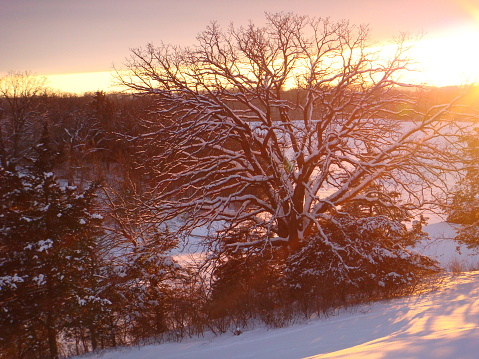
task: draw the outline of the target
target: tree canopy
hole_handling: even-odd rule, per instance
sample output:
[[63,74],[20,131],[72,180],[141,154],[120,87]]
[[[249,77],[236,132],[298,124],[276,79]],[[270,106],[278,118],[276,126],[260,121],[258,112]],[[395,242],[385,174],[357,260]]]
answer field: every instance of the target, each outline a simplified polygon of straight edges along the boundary
[[[266,14],[266,26],[230,27],[224,30],[214,22],[198,37],[197,45],[185,48],[163,45],[133,50],[125,71],[118,73],[124,84],[137,92],[155,96],[158,120],[149,122],[149,132],[142,137],[144,161],[154,167],[148,172],[152,179],[151,196],[145,202],[145,219],[163,223],[184,216],[178,234],[188,235],[192,229],[202,226],[222,229],[214,232],[214,242],[224,247],[265,246],[284,243],[292,249],[314,233],[322,237],[325,244],[331,244],[323,229],[322,220],[330,221],[352,203],[391,210],[406,211],[423,208],[447,190],[451,176],[458,173],[462,165],[457,136],[466,131],[467,126],[453,119],[454,103],[436,106],[423,113],[415,110],[412,85],[401,82],[401,74],[409,69],[407,37],[397,39],[393,55],[386,59],[378,48],[371,45],[367,27],[291,14]],[[250,235],[240,241],[229,240],[235,231],[247,227]]]

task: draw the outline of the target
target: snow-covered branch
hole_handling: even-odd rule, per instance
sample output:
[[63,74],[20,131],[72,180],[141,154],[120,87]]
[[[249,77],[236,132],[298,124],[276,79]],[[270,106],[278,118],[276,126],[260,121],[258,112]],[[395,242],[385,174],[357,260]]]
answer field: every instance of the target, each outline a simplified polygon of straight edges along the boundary
[[[321,232],[319,218],[339,213],[351,203],[365,203],[389,209],[419,208],[444,192],[462,167],[458,137],[468,132],[468,120],[454,121],[455,103],[432,108],[423,114],[415,108],[410,84],[400,82],[401,74],[409,68],[407,38],[398,39],[395,55],[385,60],[368,42],[368,28],[357,28],[346,22],[333,23],[326,19],[317,19],[286,14],[268,14],[266,26],[231,27],[225,31],[214,23],[198,36],[198,45],[184,49],[165,45],[133,50],[126,73],[118,72],[123,83],[135,91],[156,97],[158,122],[151,124],[149,134],[141,137],[143,148],[140,158],[152,168],[150,198],[143,202],[151,215],[149,220],[162,222],[181,217],[184,224],[180,229],[187,232],[200,225],[212,226],[217,221],[234,230],[252,222],[261,237],[243,244],[254,245],[266,242],[281,242],[293,246],[310,234]],[[379,188],[385,193],[401,192],[400,199],[370,194]],[[214,239],[222,242],[230,234],[224,229]],[[151,148],[157,148],[158,155],[151,155]],[[232,247],[242,247],[241,243],[233,242]]]

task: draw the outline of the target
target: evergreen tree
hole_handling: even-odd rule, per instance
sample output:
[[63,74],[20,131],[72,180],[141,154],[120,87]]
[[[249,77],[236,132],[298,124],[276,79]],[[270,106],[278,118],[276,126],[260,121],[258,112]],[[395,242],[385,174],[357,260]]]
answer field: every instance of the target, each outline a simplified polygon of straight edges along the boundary
[[[246,246],[241,248],[229,247],[227,242],[224,252],[218,257],[213,276],[211,303],[212,316],[251,318],[257,315],[267,323],[274,318],[273,325],[281,325],[286,318],[287,308],[295,307],[307,314],[311,311],[321,312],[351,302],[404,294],[414,289],[423,277],[438,271],[437,262],[407,248],[428,235],[421,230],[423,220],[414,222],[412,228],[408,229],[404,222],[412,219],[407,206],[399,203],[400,198],[397,193],[387,191],[379,185],[372,185],[363,192],[361,198],[344,204],[341,209],[328,218],[317,219],[323,233],[313,232],[292,251],[280,246],[265,249]],[[236,230],[236,235],[230,239],[230,243],[245,243],[258,241],[250,226]],[[328,238],[328,244],[324,243],[320,238]],[[282,314],[275,316],[275,311]]]
[[94,260],[97,250],[98,240],[102,233],[99,226],[102,217],[93,212],[94,193],[98,186],[94,185],[83,191],[71,186],[62,186],[52,172],[59,156],[51,147],[46,124],[41,139],[34,149],[29,164],[23,167],[13,165],[7,166],[4,160],[0,169],[0,256],[0,347],[0,352],[7,356],[39,358],[49,357],[56,358],[60,355],[57,341],[59,332],[64,327],[73,310],[83,304],[85,295],[82,288],[88,287],[87,281],[92,275],[98,265]]
[[467,170],[464,180],[458,185],[456,190],[453,194],[452,199],[448,207],[449,214],[447,220],[452,223],[460,224],[457,233],[456,240],[472,248],[479,246],[479,128],[475,128],[477,134],[468,136],[463,139],[466,144],[464,151],[464,157],[470,164]]
[[160,335],[172,327],[170,314],[172,305],[182,291],[181,284],[186,275],[185,271],[169,254],[170,250],[176,247],[177,243],[173,243],[164,240],[165,232],[154,228],[145,229],[136,239],[135,245],[122,249],[122,258],[115,258],[116,266],[112,266],[110,291],[115,295],[114,306],[117,315],[124,322],[124,326],[129,337],[132,342]]

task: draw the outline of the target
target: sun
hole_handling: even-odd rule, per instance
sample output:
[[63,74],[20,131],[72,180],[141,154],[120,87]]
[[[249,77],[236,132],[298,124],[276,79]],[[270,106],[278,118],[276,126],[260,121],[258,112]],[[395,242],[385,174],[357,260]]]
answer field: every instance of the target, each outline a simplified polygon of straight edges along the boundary
[[408,78],[411,82],[436,86],[462,85],[479,82],[479,27],[473,26],[460,29],[441,36],[425,38],[417,42],[413,47],[410,54],[411,58],[414,63],[415,71],[409,74]]

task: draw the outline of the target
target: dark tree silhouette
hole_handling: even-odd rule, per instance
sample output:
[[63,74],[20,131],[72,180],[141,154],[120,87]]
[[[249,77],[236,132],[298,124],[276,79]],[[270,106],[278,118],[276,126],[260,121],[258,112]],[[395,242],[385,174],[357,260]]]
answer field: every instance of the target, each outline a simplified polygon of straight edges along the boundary
[[[52,171],[58,157],[57,153],[50,147],[47,126],[31,158],[31,164],[25,167],[0,166],[0,179],[2,184],[0,194],[0,287],[0,302],[3,309],[0,313],[0,326],[2,332],[0,343],[1,350],[15,357],[54,358],[59,357],[58,334],[66,325],[74,310],[79,308],[85,299],[82,294],[90,290],[88,279],[93,275],[97,265],[94,260],[98,255],[98,241],[102,234],[100,227],[101,217],[94,213],[94,196],[97,186],[93,185],[84,191],[79,191],[74,186],[61,186]],[[99,295],[95,300],[103,300]],[[92,299],[87,295],[87,301]]]

